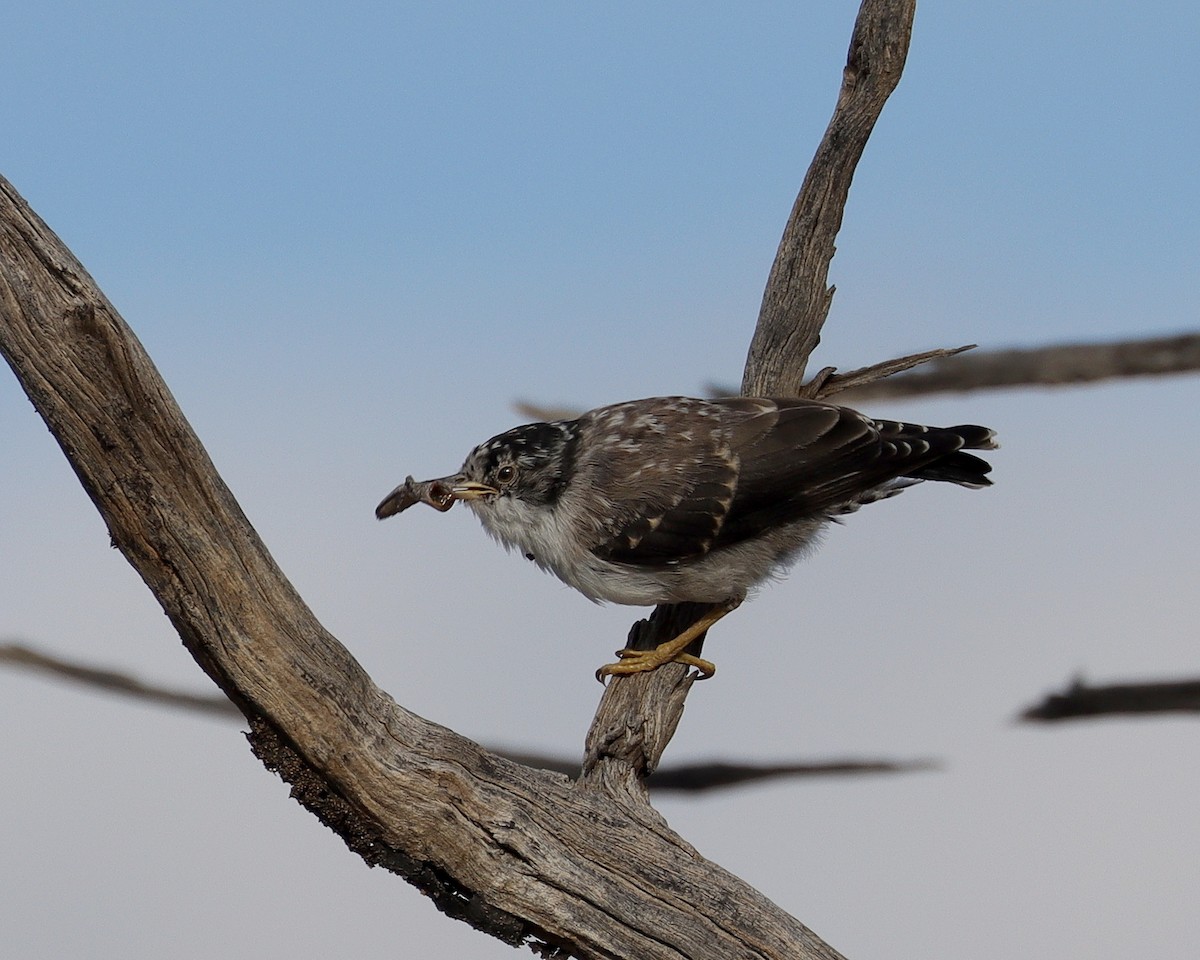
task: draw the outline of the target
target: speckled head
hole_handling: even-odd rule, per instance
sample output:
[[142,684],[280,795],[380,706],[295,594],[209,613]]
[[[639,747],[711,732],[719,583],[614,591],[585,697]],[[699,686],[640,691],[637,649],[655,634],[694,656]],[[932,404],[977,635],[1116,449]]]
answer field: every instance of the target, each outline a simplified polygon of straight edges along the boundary
[[571,420],[529,424],[512,429],[492,438],[474,449],[464,462],[461,473],[469,480],[483,483],[495,488],[501,496],[508,494],[535,505],[548,505],[556,502],[573,473],[578,435],[578,421]]

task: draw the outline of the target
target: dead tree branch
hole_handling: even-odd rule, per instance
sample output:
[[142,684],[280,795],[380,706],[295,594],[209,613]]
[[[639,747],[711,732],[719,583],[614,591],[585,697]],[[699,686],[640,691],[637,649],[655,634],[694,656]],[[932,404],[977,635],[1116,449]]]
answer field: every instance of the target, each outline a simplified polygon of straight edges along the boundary
[[[105,520],[112,539],[160,602],[194,659],[249,719],[251,747],[264,764],[293,785],[293,795],[366,859],[407,877],[447,912],[503,940],[585,958],[836,958],[838,953],[743,882],[703,859],[644,802],[643,777],[654,769],[679,717],[690,680],[675,665],[610,683],[588,738],[586,769],[578,782],[513,763],[405,710],[375,686],[354,658],[320,625],[275,564],[214,467],[141,345],[80,264],[7,183],[0,179],[0,349]],[[796,393],[829,306],[828,266],[854,166],[905,61],[915,3],[910,0],[863,0],[837,107],[788,223],[765,295],[743,382],[745,393]],[[634,641],[655,642],[679,611],[663,608]]]
[[1036,386],[1068,386],[1094,383],[1110,379],[1179,374],[1200,371],[1200,334],[1180,334],[1171,336],[1100,343],[1057,344],[1034,348],[976,351],[949,359],[935,359],[921,369],[861,385],[848,385],[844,398],[847,402],[858,403],[864,400],[903,398],[939,393]]
[[0,664],[20,667],[67,679],[90,688],[120,695],[129,698],[224,718],[242,718],[242,713],[224,694],[204,694],[172,689],[143,681],[127,672],[87,665],[44,653],[27,644],[3,641],[0,645]]
[[649,778],[648,785],[652,791],[698,792],[778,778],[848,776],[869,774],[918,772],[938,769],[938,764],[931,761],[886,761],[837,760],[821,762],[793,764],[755,764],[715,762],[678,766],[660,770]]
[[251,745],[264,764],[294,785],[294,795],[369,862],[397,871],[430,895],[442,909],[509,943],[531,942],[586,958],[837,957],[836,952],[752,888],[702,858],[646,804],[625,804],[597,789],[579,789],[563,777],[512,763],[406,711],[375,686],[352,656],[319,624],[273,561],[219,476],[143,348],[79,263],[6,182],[0,179],[0,349],[104,519],[112,539],[156,596],[194,658],[251,722]]
[[[833,368],[824,368],[801,388],[804,396],[824,399],[837,395],[837,402],[853,405],[881,399],[904,399],[944,393],[1039,386],[1076,386],[1116,379],[1187,374],[1200,371],[1200,334],[1188,334],[1100,343],[1054,344],[1040,347],[997,350],[973,350],[969,355],[960,355],[969,348],[934,350],[840,374]],[[576,408],[518,400],[513,405],[520,414],[532,420],[570,419],[581,412]],[[704,391],[707,396],[727,397],[738,392],[732,386],[709,382]],[[904,372],[920,363],[920,371]]]
[[1063,692],[1047,695],[1043,701],[1028,708],[1019,715],[1021,720],[1043,722],[1092,718],[1100,716],[1161,713],[1200,713],[1200,680],[1153,682],[1091,686],[1076,678]]
[[956,348],[941,348],[878,363],[839,374],[834,367],[822,368],[802,389],[802,396],[813,399],[826,399],[847,390],[862,389],[891,376],[939,359],[946,359],[974,349],[975,345],[966,345]]
[[749,396],[800,396],[808,358],[817,345],[835,291],[828,284],[828,272],[854,171],[886,101],[900,80],[909,47],[915,2],[863,3],[853,32],[837,106],[806,176],[786,226],[768,280],[744,371],[741,392]]

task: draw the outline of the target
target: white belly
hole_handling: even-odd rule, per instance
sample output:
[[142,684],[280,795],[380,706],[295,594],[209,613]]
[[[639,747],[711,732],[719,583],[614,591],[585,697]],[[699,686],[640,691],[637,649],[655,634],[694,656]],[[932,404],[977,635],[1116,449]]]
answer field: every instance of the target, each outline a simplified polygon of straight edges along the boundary
[[784,573],[808,547],[814,546],[825,520],[804,520],[772,532],[770,537],[717,550],[693,560],[653,567],[610,562],[576,546],[578,538],[559,526],[556,511],[548,511],[531,518],[527,511],[510,511],[502,499],[487,505],[468,502],[488,532],[508,549],[518,551],[594,601],[644,606],[666,603],[693,602],[716,603],[733,598],[742,599],[753,586]]

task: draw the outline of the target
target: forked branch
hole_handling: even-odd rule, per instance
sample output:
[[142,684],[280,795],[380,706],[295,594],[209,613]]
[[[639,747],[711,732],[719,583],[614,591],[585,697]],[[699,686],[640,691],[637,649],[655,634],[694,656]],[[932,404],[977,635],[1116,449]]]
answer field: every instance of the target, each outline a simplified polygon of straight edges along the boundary
[[319,624],[278,568],[219,476],[143,348],[82,267],[5,180],[0,179],[0,350],[69,460],[119,548],[153,592],[196,660],[250,720],[252,747],[263,762],[293,784],[295,796],[369,862],[403,874],[446,911],[499,938],[585,958],[835,958],[836,952],[752,888],[701,857],[645,804],[626,805],[598,790],[577,789],[567,778],[513,763],[403,709],[376,687],[351,655]]
[[[442,909],[502,939],[585,958],[837,958],[837,952],[746,884],[701,857],[641,800],[641,776],[653,769],[677,721],[688,681],[671,667],[612,682],[589,738],[589,775],[576,787],[565,778],[510,762],[406,711],[375,686],[352,656],[320,625],[275,564],[221,479],[141,345],[78,262],[6,182],[0,179],[0,348],[103,517],[113,540],[156,596],[194,658],[250,720],[252,747],[264,763],[294,785],[294,795],[368,860],[402,874],[429,894]],[[854,166],[905,61],[915,4],[909,0],[864,0],[855,29],[838,106],[790,218],[766,292],[743,383],[744,392],[795,394],[829,306],[828,266]]]

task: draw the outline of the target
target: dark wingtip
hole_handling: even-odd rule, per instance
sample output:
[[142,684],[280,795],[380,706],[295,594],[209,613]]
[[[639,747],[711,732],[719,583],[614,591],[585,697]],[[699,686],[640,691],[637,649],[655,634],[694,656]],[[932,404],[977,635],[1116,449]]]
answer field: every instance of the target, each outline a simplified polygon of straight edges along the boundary
[[986,475],[992,472],[992,465],[981,458],[960,449],[937,458],[906,475],[917,479],[950,482],[969,488],[982,488],[992,486],[994,482]]
[[958,435],[963,439],[963,449],[993,450],[999,447],[994,430],[981,426],[968,424],[945,428],[950,432]]

